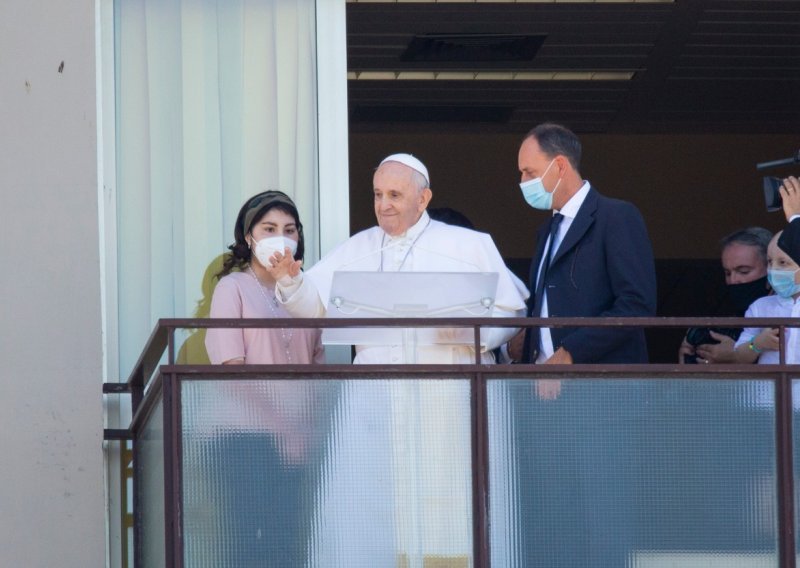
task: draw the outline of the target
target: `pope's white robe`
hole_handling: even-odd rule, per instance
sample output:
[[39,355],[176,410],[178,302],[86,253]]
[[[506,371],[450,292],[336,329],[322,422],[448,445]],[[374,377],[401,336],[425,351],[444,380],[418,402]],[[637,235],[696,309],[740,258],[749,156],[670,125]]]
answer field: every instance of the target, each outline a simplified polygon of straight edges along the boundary
[[[384,546],[391,546],[397,553],[397,564],[415,568],[433,560],[457,566],[472,555],[470,408],[469,382],[465,381],[393,382],[383,389],[354,385],[341,405],[351,416],[340,421],[338,450],[332,453],[331,473],[323,500],[335,507],[342,506],[338,495],[360,496],[374,500],[392,499],[394,515],[388,520],[369,515],[370,503],[354,500],[347,514],[349,529],[325,538],[337,543],[336,549],[349,541],[359,549],[369,548],[373,552],[364,554],[364,567],[384,554]],[[494,317],[524,316],[528,288],[508,270],[489,235],[435,221],[424,212],[419,221],[402,236],[392,238],[377,226],[361,232],[340,245],[289,286],[277,285],[279,300],[294,317],[320,317],[324,316],[334,271],[498,272]],[[474,346],[441,344],[417,346],[412,360],[403,345],[356,346],[356,363],[365,364],[455,364],[475,362]],[[508,341],[518,331],[513,328],[491,328],[482,331],[482,362],[493,363],[492,349]],[[386,464],[391,464],[391,495],[365,495],[365,484],[386,474]],[[371,457],[356,471],[334,455],[353,455],[369,451]],[[342,560],[327,544],[317,542],[318,562]],[[359,537],[367,533],[374,535],[383,529],[394,538],[391,543]],[[363,428],[365,423],[372,424],[366,437]]]

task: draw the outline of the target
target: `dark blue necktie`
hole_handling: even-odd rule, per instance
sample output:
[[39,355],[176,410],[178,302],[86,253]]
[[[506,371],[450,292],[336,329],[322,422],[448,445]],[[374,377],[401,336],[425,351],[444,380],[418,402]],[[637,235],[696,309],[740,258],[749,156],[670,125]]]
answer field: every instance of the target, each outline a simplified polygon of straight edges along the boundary
[[[563,214],[557,213],[552,216],[549,231],[549,239],[536,284],[533,307],[528,316],[535,317],[540,317],[543,304],[546,278],[554,249],[554,245],[559,226],[563,218]],[[527,329],[525,347],[525,351],[523,355],[523,361],[528,362],[534,362],[538,355],[541,335],[540,328],[536,327]]]

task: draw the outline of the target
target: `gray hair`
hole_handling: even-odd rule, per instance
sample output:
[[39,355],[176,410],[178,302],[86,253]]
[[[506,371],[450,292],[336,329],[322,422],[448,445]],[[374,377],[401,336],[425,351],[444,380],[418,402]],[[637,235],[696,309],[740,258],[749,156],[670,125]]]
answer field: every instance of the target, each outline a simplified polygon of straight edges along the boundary
[[540,124],[535,127],[526,135],[525,139],[530,138],[535,138],[540,148],[544,154],[551,158],[557,155],[561,155],[565,156],[576,171],[579,169],[582,152],[581,143],[577,136],[569,129],[561,125],[547,122]]
[[773,237],[772,232],[767,229],[760,227],[749,227],[744,229],[738,230],[724,237],[720,242],[720,248],[723,250],[733,244],[739,244],[756,248],[762,260],[767,263],[767,250],[769,243]]
[[411,182],[416,188],[419,194],[428,187],[428,182],[426,178],[419,172],[411,168],[409,168],[411,171]]

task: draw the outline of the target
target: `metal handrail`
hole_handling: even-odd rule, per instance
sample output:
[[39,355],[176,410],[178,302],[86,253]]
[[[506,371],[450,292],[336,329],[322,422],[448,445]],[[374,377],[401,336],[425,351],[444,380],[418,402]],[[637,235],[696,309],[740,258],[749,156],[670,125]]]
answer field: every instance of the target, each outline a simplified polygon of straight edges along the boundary
[[[175,365],[175,330],[183,328],[199,329],[220,328],[272,328],[433,327],[473,328],[476,360],[473,364],[445,365],[344,365],[326,364],[317,367],[324,370],[319,380],[334,378],[368,379],[370,373],[379,372],[383,378],[401,378],[410,374],[440,378],[444,375],[471,375],[473,384],[473,462],[482,464],[478,471],[486,475],[485,421],[486,374],[525,378],[619,378],[642,379],[642,375],[658,375],[684,379],[719,378],[742,380],[769,376],[775,380],[775,395],[779,525],[779,554],[781,567],[793,567],[795,563],[791,376],[800,377],[800,365],[787,365],[784,344],[786,328],[800,327],[799,318],[711,318],[707,317],[567,318],[433,318],[213,319],[170,318],[158,320],[127,382],[104,385],[104,392],[131,393],[133,411],[132,430],[142,423],[163,385],[161,380],[144,396],[151,375],[158,368],[160,378],[167,377],[174,390],[174,377],[191,375],[200,380],[217,378],[221,375],[244,377],[261,373],[278,373],[282,375],[307,374],[314,365]],[[538,327],[571,327],[626,328],[749,327],[777,327],[780,331],[780,365],[697,365],[661,364],[487,365],[480,362],[480,330],[485,327]],[[486,491],[486,479],[482,478],[476,482],[473,495],[475,511],[476,566],[488,566],[488,549],[482,497]],[[126,431],[108,431],[108,439],[127,439]],[[157,367],[166,350],[168,354],[168,364]]]
[[[800,327],[800,322],[797,318],[691,317],[611,317],[533,318],[523,317],[501,318],[482,317],[468,318],[416,318],[268,318],[264,319],[180,318],[163,318],[158,320],[126,382],[134,397],[143,392],[149,379],[166,350],[170,350],[169,363],[174,363],[174,329],[245,328],[300,328],[397,327],[472,327],[477,335],[481,327],[547,327],[551,328],[570,327],[628,327],[651,328],[726,327],[779,327],[781,339],[787,327]],[[785,361],[783,350],[783,340],[780,344],[781,361]],[[137,406],[140,398],[134,401]]]

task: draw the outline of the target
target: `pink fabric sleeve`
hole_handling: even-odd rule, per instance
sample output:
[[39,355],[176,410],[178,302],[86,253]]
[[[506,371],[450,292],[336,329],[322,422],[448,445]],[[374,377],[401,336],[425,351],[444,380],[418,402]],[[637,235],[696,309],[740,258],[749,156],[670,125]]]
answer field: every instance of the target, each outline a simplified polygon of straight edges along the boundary
[[[221,364],[230,360],[245,357],[244,329],[216,328],[208,328],[205,343],[211,364]],[[210,311],[210,318],[243,318],[243,313],[241,293],[234,279],[228,278],[223,278],[216,287],[213,294]]]
[[317,330],[316,335],[316,342],[313,355],[313,363],[318,364],[325,364],[325,353],[324,348],[321,341],[321,332]]

